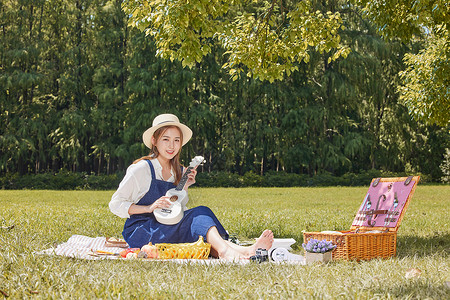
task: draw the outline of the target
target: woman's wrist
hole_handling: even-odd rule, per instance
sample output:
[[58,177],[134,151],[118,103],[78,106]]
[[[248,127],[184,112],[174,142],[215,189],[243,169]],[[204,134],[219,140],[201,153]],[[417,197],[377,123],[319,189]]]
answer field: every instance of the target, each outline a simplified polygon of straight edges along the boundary
[[152,205],[140,205],[132,204],[129,209],[128,211],[129,215],[137,214],[152,213],[153,211],[154,210]]

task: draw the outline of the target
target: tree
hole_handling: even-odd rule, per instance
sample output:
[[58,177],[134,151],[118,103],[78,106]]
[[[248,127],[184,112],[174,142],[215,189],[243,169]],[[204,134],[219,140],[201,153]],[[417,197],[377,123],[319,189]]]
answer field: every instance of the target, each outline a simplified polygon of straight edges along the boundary
[[[415,37],[422,37],[431,31],[435,36],[428,40],[425,46],[435,45],[440,47],[440,53],[424,51],[417,56],[409,55],[405,57],[405,64],[409,67],[410,73],[403,73],[404,84],[399,88],[402,94],[401,98],[415,116],[427,122],[446,126],[450,121],[448,113],[450,105],[449,94],[449,38],[448,31],[450,16],[450,7],[447,0],[391,0],[387,1],[375,0],[354,0],[333,8],[333,1],[326,1],[322,3],[330,4],[327,11],[316,9],[317,3],[323,2],[310,0],[300,1],[278,0],[193,0],[189,1],[177,0],[173,1],[157,0],[125,0],[122,5],[126,13],[130,15],[129,24],[140,29],[156,39],[157,55],[166,58],[182,61],[183,65],[192,67],[211,51],[212,44],[218,41],[226,51],[227,59],[223,66],[235,80],[242,73],[263,80],[281,80],[298,68],[298,62],[308,62],[312,51],[332,54],[327,57],[331,62],[342,56],[346,58],[350,50],[341,43],[342,17],[336,10],[355,6],[364,9],[364,17],[376,23],[381,34],[388,38],[399,38],[403,41],[409,41]],[[420,73],[422,79],[419,83],[415,76]],[[421,63],[424,59],[430,63]]]
[[[436,33],[432,32],[426,37],[425,46],[418,54],[414,54],[410,53],[406,54],[404,60],[406,65],[406,69],[400,73],[403,80],[403,84],[399,86],[400,99],[404,102],[411,112],[417,119],[427,123],[436,124],[444,127],[450,124],[450,41],[448,32]],[[444,34],[440,38],[439,34]]]
[[92,106],[89,118],[92,123],[94,130],[95,139],[91,142],[93,150],[91,154],[95,159],[94,163],[96,172],[100,174],[106,165],[107,175],[115,171],[115,166],[114,162],[118,157],[116,153],[117,145],[124,143],[119,133],[123,131],[123,121],[125,112],[122,108],[125,101],[126,68],[125,63],[127,36],[126,16],[121,9],[121,0],[100,1],[94,4],[95,10],[95,27],[92,28],[93,34],[93,38],[91,44],[93,47],[92,60],[94,65],[93,84],[92,89],[96,96]]
[[338,32],[342,23],[339,13],[330,11],[324,13],[319,10],[314,11],[313,1],[260,0],[256,1],[240,0],[193,0],[189,1],[177,0],[173,1],[157,0],[125,0],[122,7],[130,17],[129,24],[140,29],[155,38],[158,56],[172,60],[180,60],[184,66],[192,67],[211,51],[212,45],[217,41],[226,50],[227,60],[223,67],[228,69],[233,79],[237,79],[240,73],[245,72],[250,76],[264,80],[272,81],[283,78],[285,74],[289,75],[298,68],[296,63],[309,60],[310,51],[328,52],[337,49],[329,59],[334,60],[341,56],[346,56],[350,50],[341,45]]
[[385,37],[389,39],[399,39],[405,42],[417,39],[425,39],[423,49],[417,54],[406,54],[404,60],[407,67],[401,74],[404,83],[399,86],[400,98],[408,107],[414,117],[429,124],[435,124],[447,127],[450,123],[450,41],[449,37],[450,21],[450,6],[446,0],[392,0],[388,1],[372,0],[356,0],[357,4],[364,8],[367,17],[378,25],[378,31]]
[[44,47],[42,41],[43,29],[42,24],[45,7],[44,1],[33,1],[33,3],[26,3],[22,1],[11,1],[5,4],[0,4],[0,16],[2,21],[1,28],[0,42],[2,46],[0,58],[0,152],[7,153],[0,161],[2,171],[14,170],[23,174],[29,171],[27,163],[31,159],[38,170],[45,161],[46,157],[45,153],[48,131],[49,129],[46,122],[51,108],[47,109],[46,103],[48,99],[40,93],[40,85],[45,81],[45,77],[39,67],[39,56]]
[[429,30],[442,26],[447,27],[443,29],[448,31],[450,22],[450,7],[447,0],[417,0],[413,1],[409,0],[353,0],[356,4],[362,8],[368,19],[374,21],[378,26],[378,30],[380,34],[389,39],[398,38],[404,41],[408,41],[415,37],[421,36]]

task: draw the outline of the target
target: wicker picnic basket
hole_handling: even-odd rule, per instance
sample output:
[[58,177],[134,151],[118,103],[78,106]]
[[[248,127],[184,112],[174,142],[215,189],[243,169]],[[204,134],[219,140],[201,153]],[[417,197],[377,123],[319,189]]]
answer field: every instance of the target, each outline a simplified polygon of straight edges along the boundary
[[207,259],[210,253],[211,245],[203,241],[203,237],[201,235],[198,241],[193,243],[184,243],[174,244],[166,243],[154,244],[158,248],[159,258],[162,259]]
[[418,176],[411,177],[385,178],[379,178],[373,179],[365,198],[356,215],[356,216],[349,231],[317,232],[303,232],[304,244],[313,239],[332,241],[337,247],[332,253],[333,260],[339,259],[354,260],[369,260],[373,258],[388,258],[396,255],[397,232],[405,213],[420,177]]

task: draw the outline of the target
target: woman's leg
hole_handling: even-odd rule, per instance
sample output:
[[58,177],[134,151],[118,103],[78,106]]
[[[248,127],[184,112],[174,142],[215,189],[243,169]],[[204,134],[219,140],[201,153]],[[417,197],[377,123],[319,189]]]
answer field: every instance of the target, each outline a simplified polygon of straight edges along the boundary
[[221,237],[216,227],[214,226],[208,230],[206,237],[208,243],[211,244],[211,254],[216,257],[221,258],[233,260],[238,259],[244,258],[248,258],[253,255],[255,255],[256,250],[259,248],[263,248],[268,250],[272,245],[273,241],[273,233],[269,230],[265,230],[257,240],[252,246],[246,247],[240,246],[225,240]]
[[238,245],[228,241],[226,241],[229,245],[231,247],[237,251],[248,257],[255,255],[257,249],[261,248],[264,249],[269,250],[272,246],[274,239],[273,233],[269,230],[265,230],[253,245],[245,247],[243,246]]
[[211,244],[211,255],[215,257],[233,260],[238,259],[245,258],[241,253],[231,248],[229,244],[221,237],[216,227],[212,226],[208,231],[206,235],[206,239],[209,244]]

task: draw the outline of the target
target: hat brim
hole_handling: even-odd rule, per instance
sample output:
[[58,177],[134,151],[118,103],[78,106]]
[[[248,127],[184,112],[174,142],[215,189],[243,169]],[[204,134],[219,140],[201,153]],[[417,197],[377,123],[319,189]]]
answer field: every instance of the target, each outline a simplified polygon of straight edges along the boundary
[[152,148],[152,144],[151,140],[153,135],[156,130],[162,127],[170,126],[174,126],[179,128],[182,134],[183,146],[191,139],[192,135],[193,134],[191,129],[185,125],[181,123],[177,122],[164,122],[164,123],[153,126],[146,130],[143,134],[143,141],[146,146],[150,149]]

